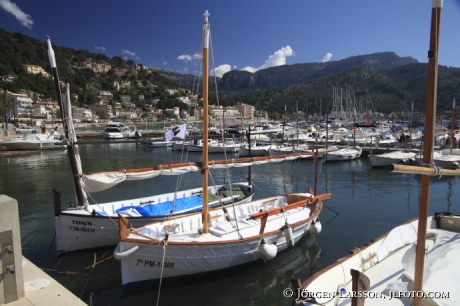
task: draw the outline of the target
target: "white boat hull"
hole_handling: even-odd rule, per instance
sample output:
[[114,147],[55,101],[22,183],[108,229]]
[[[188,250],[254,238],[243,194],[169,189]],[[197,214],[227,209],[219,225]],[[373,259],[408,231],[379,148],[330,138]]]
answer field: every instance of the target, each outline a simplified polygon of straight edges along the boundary
[[[411,284],[414,275],[410,263],[411,258],[410,253],[414,250],[417,239],[418,217],[391,230],[386,234],[360,248],[356,248],[347,256],[340,259],[333,264],[317,272],[304,282],[301,289],[294,289],[295,293],[302,292],[304,296],[298,301],[297,305],[312,305],[315,300],[318,305],[351,305],[352,282],[351,269],[361,272],[370,279],[371,286],[368,291],[373,295],[366,300],[366,305],[411,305],[411,299],[404,299],[398,298],[398,291],[390,295],[388,287],[392,284]],[[459,244],[460,217],[443,216],[440,220],[441,228],[437,228],[434,216],[429,216],[427,220],[427,234],[426,247],[426,262],[439,260],[439,264],[432,263],[436,268],[425,267],[424,278],[424,292],[439,292],[438,297],[443,293],[449,293],[450,298],[441,298],[436,302],[446,302],[440,304],[425,300],[421,305],[457,305],[459,295],[454,287],[458,286],[453,276],[445,275],[448,270],[447,264],[451,263],[450,270],[458,271],[458,259],[449,261],[442,257],[439,253],[445,254],[451,252],[454,257],[459,248],[454,246]],[[413,290],[407,287],[399,287],[403,292]],[[307,301],[307,291],[314,300]],[[340,290],[345,293],[340,296],[335,293]],[[456,271],[451,274],[457,275]],[[306,300],[302,304],[301,300]]]
[[370,155],[369,157],[372,167],[385,167],[391,164],[415,164],[416,160],[415,158],[416,154],[417,153],[411,152],[389,152],[391,153],[386,153],[378,155]]
[[360,157],[362,153],[362,148],[358,147],[354,148],[356,149],[348,148],[342,149],[335,151],[331,152],[327,152],[325,156],[326,156],[326,161],[328,162],[341,161],[354,160],[360,158]]
[[[445,169],[456,169],[460,168],[460,157],[459,155],[443,154],[439,152],[435,152],[433,156],[433,161],[435,165],[436,166]],[[423,161],[423,156],[417,155],[416,160],[416,161],[418,165],[422,165]]]
[[56,143],[61,143],[60,136],[51,136],[48,134],[28,134],[21,138],[15,138],[4,142],[0,142],[0,145],[4,147],[7,150],[61,150],[67,147],[64,145],[56,145]]
[[[58,253],[77,251],[105,247],[116,245],[119,242],[118,215],[115,211],[125,206],[141,206],[145,204],[161,203],[167,201],[173,201],[175,193],[167,193],[148,197],[108,203],[102,203],[95,205],[90,205],[87,210],[82,208],[74,207],[70,207],[56,214],[55,219],[56,241]],[[160,216],[144,217],[146,216],[128,217],[133,226],[139,227],[152,222],[169,218],[175,218],[179,214],[167,216]],[[188,197],[195,195],[201,192],[202,188],[188,189],[190,190],[179,191],[176,196],[177,199]],[[250,196],[239,201],[235,199],[236,203],[251,201],[253,193],[251,189]],[[241,183],[233,183],[231,187],[244,186],[249,186],[245,181]],[[94,215],[93,211],[106,213],[108,216],[102,216]],[[214,187],[209,187],[210,193],[215,193]],[[223,185],[219,185],[215,187],[219,189]],[[230,201],[232,199],[223,199]]]
[[[250,214],[257,213],[264,208],[271,209],[265,205],[275,205],[272,207],[281,207],[287,204],[282,196],[276,196],[237,205],[235,209],[239,232],[235,229],[234,222],[227,221],[224,216],[225,212],[221,209],[210,210],[211,221],[209,234],[200,234],[201,220],[201,215],[196,214],[178,218],[171,222],[150,224],[145,227],[134,229],[143,236],[131,235],[120,241],[114,253],[115,258],[121,260],[122,278],[122,283],[126,289],[136,288],[139,282],[165,280],[219,271],[246,264],[261,259],[258,250],[262,237],[267,244],[276,244],[278,253],[288,248],[283,226],[288,219],[292,230],[292,238],[296,243],[307,232],[312,221],[317,219],[322,207],[322,202],[318,202],[316,211],[311,214],[310,206],[303,206],[281,213],[269,216],[262,234],[260,234],[261,226],[260,220],[251,220],[247,218]],[[166,249],[163,248],[164,240],[164,232],[162,232],[164,226],[175,229],[168,237]],[[308,198],[311,194],[297,194],[293,196],[303,196]]]
[[147,146],[150,147],[169,147],[173,146],[173,142],[169,141],[154,141],[156,142],[151,142],[147,143]]
[[264,148],[260,148],[260,146],[254,146],[250,149],[246,147],[241,147],[239,151],[239,155],[240,157],[249,156],[265,156],[269,155],[270,146],[264,146]]

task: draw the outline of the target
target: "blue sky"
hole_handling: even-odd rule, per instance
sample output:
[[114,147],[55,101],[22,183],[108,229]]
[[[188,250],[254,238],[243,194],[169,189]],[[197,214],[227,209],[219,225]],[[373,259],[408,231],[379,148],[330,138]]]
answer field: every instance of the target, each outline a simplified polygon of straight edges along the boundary
[[[13,32],[19,32],[44,41],[47,34],[55,44],[97,53],[103,53],[110,57],[121,56],[152,68],[166,68],[178,72],[194,74],[197,66],[196,56],[199,52],[204,10],[208,10],[210,14],[212,49],[214,59],[210,67],[216,67],[219,76],[230,69],[254,71],[277,65],[340,60],[352,56],[388,51],[392,51],[401,56],[410,56],[426,64],[429,41],[429,30],[431,14],[431,0],[298,0],[276,1],[272,0],[196,1],[173,0],[159,1],[134,0],[128,1],[104,1],[98,0],[62,1],[0,0],[0,28]],[[460,68],[460,0],[444,0],[443,10],[439,64]]]

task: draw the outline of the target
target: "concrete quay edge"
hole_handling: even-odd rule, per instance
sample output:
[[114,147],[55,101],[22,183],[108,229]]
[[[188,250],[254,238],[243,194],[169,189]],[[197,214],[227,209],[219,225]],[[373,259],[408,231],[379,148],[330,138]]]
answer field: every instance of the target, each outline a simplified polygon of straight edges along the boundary
[[55,305],[82,306],[86,304],[67,289],[50,276],[24,257],[23,258],[22,263],[23,267],[24,289],[24,296],[18,300],[10,302],[3,305],[12,306],[44,306]]

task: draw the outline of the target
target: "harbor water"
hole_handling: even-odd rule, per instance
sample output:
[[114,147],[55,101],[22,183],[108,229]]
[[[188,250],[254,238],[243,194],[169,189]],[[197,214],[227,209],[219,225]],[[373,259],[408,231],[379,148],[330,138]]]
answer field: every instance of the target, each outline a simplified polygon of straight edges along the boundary
[[[392,228],[417,216],[421,181],[419,175],[390,173],[385,169],[372,169],[366,155],[358,160],[330,163],[319,162],[317,166],[317,193],[330,193],[332,197],[326,204],[320,216],[323,230],[316,238],[308,234],[292,250],[278,254],[276,258],[266,263],[259,261],[247,266],[226,272],[169,283],[154,286],[149,290],[127,295],[122,291],[120,264],[112,256],[113,248],[57,256],[54,235],[53,188],[62,193],[63,208],[75,203],[71,172],[66,151],[51,151],[14,154],[0,154],[0,193],[17,199],[19,208],[23,254],[38,267],[42,268],[76,295],[92,305],[156,305],[158,299],[160,305],[291,305],[292,300],[283,297],[283,290],[290,286],[290,278],[305,279],[317,271],[333,263],[355,247],[359,247],[387,232]],[[175,152],[168,148],[150,148],[135,143],[117,144],[100,141],[96,144],[80,145],[83,170],[87,172],[150,167],[158,164],[201,160],[201,154]],[[288,162],[263,164],[251,167],[251,180],[256,187],[255,199],[276,194],[300,191],[306,191],[308,187],[315,188],[315,165],[312,159]],[[90,203],[98,203],[133,198],[201,186],[200,173],[190,173],[182,176],[160,176],[144,181],[128,181],[106,191],[90,194]],[[431,195],[429,212],[442,211],[460,212],[459,182],[457,177],[431,177]],[[209,182],[218,184],[230,181],[246,181],[248,177],[248,167],[234,168],[226,170],[212,170]],[[209,159],[223,159],[224,154],[212,154]]]

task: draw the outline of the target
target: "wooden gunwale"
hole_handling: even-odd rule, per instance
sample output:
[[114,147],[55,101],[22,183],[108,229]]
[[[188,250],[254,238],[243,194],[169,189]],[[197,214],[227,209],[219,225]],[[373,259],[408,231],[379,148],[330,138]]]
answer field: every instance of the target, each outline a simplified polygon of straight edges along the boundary
[[[284,226],[273,231],[248,237],[241,239],[235,239],[223,241],[212,241],[202,242],[196,241],[190,242],[168,241],[168,245],[205,245],[220,244],[218,245],[225,244],[236,243],[244,241],[248,241],[258,239],[278,233],[282,232],[284,230]],[[299,221],[289,225],[293,228],[304,224],[314,219],[319,215],[323,207],[323,203],[320,199],[320,207],[316,209],[315,213],[309,216],[307,219]],[[136,239],[128,238],[122,239],[121,237],[119,241],[136,243],[145,245],[148,244],[157,244],[161,245],[164,241],[155,238],[151,238],[151,240],[147,241],[140,241]],[[297,204],[296,202],[292,204]],[[148,238],[143,236],[141,237]]]

